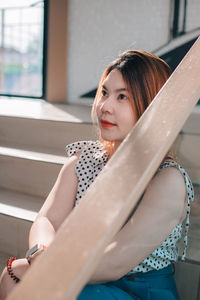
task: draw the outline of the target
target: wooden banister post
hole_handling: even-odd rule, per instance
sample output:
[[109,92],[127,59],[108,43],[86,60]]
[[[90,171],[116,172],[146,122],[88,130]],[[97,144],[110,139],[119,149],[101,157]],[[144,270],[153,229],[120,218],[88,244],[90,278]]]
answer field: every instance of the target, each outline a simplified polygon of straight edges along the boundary
[[44,254],[38,259],[27,273],[23,280],[9,296],[7,300],[17,300],[26,299],[30,300],[43,299],[53,300],[60,299],[74,300],[87,282],[95,268],[106,246],[123,224],[134,207],[176,137],[200,96],[200,41],[199,38],[165,85],[129,135],[91,186],[84,197],[59,230],[54,241]]

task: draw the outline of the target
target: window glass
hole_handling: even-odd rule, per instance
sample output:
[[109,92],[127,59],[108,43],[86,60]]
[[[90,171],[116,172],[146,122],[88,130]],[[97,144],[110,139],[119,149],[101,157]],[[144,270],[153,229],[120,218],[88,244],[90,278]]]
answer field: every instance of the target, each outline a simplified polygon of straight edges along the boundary
[[1,0],[0,3],[0,80],[0,94],[9,95],[35,97],[42,97],[43,93],[43,45],[44,11],[44,1],[22,0]]

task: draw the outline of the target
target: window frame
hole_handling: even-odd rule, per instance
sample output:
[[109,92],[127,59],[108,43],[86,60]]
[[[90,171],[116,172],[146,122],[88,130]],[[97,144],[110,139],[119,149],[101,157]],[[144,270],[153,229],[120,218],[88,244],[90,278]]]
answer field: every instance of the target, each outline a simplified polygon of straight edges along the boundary
[[48,0],[43,0],[44,5],[43,16],[43,49],[42,54],[43,52],[42,67],[42,85],[41,96],[22,95],[17,94],[13,94],[1,93],[0,91],[0,97],[4,96],[6,97],[13,98],[11,97],[18,98],[43,99],[45,98],[46,90],[46,79],[47,59],[47,36],[46,36],[48,25]]

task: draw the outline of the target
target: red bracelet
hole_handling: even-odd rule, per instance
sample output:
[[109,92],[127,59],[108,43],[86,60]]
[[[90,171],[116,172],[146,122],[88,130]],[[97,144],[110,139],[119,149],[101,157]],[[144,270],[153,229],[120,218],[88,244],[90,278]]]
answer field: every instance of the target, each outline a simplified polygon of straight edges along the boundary
[[16,261],[16,257],[10,257],[7,262],[7,269],[8,273],[13,280],[17,283],[21,280],[16,276],[14,274],[12,268],[12,263],[15,259]]

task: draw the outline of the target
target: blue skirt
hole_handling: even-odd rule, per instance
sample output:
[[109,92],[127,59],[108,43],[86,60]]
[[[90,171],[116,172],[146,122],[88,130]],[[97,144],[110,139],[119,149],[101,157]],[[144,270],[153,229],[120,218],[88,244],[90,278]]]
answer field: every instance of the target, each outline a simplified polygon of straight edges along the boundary
[[131,275],[126,275],[117,281],[113,281],[100,284],[92,284],[86,285],[80,294],[77,300],[101,300],[99,299],[108,300],[162,300],[179,300],[179,298],[174,277],[174,267],[175,266],[171,265],[167,267],[160,270],[145,272],[147,273],[138,273]]

